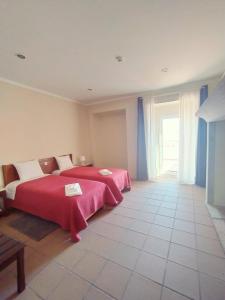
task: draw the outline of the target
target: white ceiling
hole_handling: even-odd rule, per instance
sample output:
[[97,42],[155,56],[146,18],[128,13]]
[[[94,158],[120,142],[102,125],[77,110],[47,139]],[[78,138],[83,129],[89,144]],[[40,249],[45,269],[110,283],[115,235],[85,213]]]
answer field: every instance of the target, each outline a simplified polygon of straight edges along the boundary
[[[75,0],[0,0],[0,77],[86,103],[102,98],[162,88],[210,77],[222,73],[225,69],[225,0]],[[27,60],[19,60],[14,53],[22,53],[27,56]],[[115,60],[115,55],[121,55],[125,58],[121,64]],[[160,72],[163,67],[170,69],[167,73]],[[92,92],[88,91],[92,87]]]

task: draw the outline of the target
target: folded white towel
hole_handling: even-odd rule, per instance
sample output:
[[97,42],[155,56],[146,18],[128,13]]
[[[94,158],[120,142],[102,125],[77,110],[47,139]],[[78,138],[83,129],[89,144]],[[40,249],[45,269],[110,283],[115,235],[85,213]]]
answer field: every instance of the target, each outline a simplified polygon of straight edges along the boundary
[[111,175],[112,173],[110,170],[106,169],[103,169],[99,170],[99,173],[104,176]]
[[65,185],[65,195],[68,196],[82,195],[82,191],[80,186],[79,183],[75,183],[71,184]]

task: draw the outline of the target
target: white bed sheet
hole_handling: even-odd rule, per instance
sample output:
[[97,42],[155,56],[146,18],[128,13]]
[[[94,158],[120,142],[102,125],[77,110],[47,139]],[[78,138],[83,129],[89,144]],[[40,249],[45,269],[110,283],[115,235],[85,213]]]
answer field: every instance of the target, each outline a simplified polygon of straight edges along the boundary
[[14,200],[15,198],[16,190],[17,186],[21,184],[22,183],[24,182],[21,180],[17,180],[15,181],[14,181],[10,183],[5,187],[6,191],[7,200],[8,199]]
[[[24,181],[20,180],[16,180],[12,182],[5,186],[6,193],[7,199],[13,200],[15,199],[16,191],[17,187],[22,183],[29,181],[31,180],[26,180]],[[45,175],[36,178],[30,179],[32,180],[42,177],[50,175],[48,174],[43,174]]]
[[52,175],[61,175],[59,174],[63,171],[59,170],[56,170],[52,172]]

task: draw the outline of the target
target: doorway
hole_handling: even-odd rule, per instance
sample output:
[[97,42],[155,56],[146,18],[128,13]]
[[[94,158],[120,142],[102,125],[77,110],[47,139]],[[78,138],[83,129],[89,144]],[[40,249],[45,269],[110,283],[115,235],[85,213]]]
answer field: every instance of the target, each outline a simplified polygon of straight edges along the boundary
[[154,134],[155,140],[154,144],[156,145],[155,149],[156,161],[156,176],[169,176],[175,178],[177,178],[179,167],[179,130],[180,124],[179,109],[179,101],[170,101],[172,102],[160,103],[154,104],[154,121],[155,125],[154,126],[155,130]]
[[161,155],[162,155],[160,173],[163,174],[172,175],[177,176],[179,159],[179,118],[177,117],[172,117],[170,118],[164,118],[162,119],[161,130],[162,141],[160,149]]

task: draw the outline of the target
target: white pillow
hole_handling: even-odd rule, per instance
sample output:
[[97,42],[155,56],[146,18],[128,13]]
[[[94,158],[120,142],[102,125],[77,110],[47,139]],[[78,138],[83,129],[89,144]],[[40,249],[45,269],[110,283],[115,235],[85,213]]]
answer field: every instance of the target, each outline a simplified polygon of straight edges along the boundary
[[72,162],[69,155],[67,155],[65,156],[55,157],[59,168],[60,170],[64,170],[72,168],[73,166]]
[[38,161],[36,160],[31,161],[23,162],[19,163],[15,163],[14,165],[18,173],[20,180],[24,181],[25,180],[33,179],[35,178],[42,177],[44,174],[42,170]]

